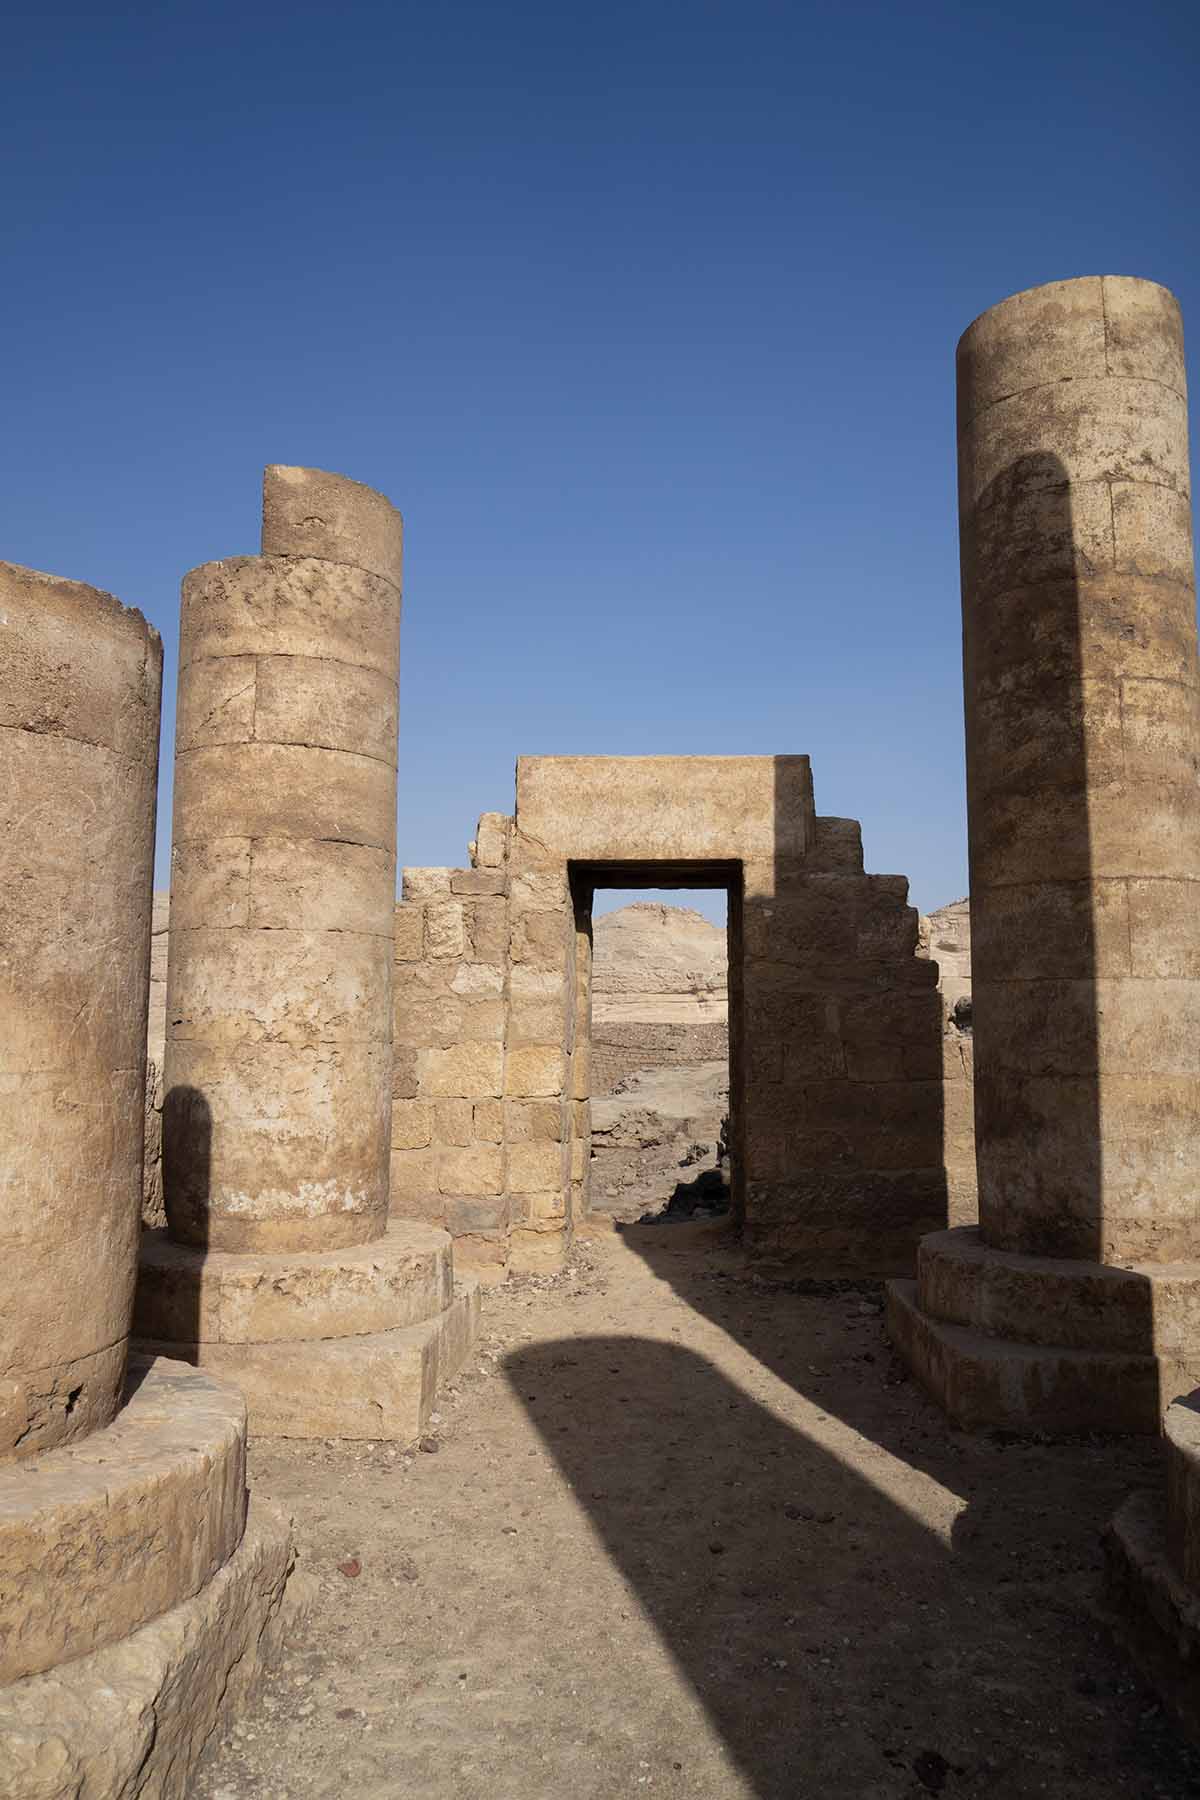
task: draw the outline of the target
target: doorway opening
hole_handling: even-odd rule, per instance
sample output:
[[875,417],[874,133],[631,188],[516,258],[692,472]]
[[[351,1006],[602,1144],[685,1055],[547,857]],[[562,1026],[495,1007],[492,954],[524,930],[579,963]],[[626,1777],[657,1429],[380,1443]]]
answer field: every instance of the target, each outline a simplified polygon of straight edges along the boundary
[[731,1080],[731,1007],[736,1008],[732,936],[740,909],[740,868],[698,865],[683,870],[572,868],[578,949],[575,1033],[577,1075],[586,1070],[588,1106],[576,1129],[588,1132],[581,1209],[623,1225],[710,1224],[731,1219],[735,1211],[736,1086]]

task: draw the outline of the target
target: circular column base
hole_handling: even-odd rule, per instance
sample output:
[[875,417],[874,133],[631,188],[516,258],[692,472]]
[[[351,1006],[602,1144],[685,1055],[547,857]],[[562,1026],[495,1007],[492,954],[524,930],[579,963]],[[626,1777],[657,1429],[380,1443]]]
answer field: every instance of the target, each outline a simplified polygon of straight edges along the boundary
[[257,1501],[250,1510],[241,1542],[228,1561],[199,1592],[115,1643],[51,1671],[0,1686],[0,1760],[7,1800],[76,1800],[83,1794],[102,1800],[150,1792],[162,1800],[186,1800],[198,1760],[211,1736],[250,1705],[262,1678],[306,1609],[310,1598],[304,1579],[289,1578],[294,1558],[289,1520]]
[[131,1357],[126,1402],[110,1425],[75,1443],[0,1467],[0,1682],[12,1682],[98,1651],[198,1593],[234,1554],[242,1536],[246,1514],[244,1401],[234,1390],[179,1362]]

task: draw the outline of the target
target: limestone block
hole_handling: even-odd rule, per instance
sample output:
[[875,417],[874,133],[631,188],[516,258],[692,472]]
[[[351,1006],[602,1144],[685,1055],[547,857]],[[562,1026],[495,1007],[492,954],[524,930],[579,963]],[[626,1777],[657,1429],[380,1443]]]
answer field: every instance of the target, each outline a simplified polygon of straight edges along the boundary
[[526,1227],[514,1230],[511,1235],[509,1249],[509,1267],[517,1273],[550,1273],[564,1266],[569,1245],[567,1233],[560,1220],[558,1227],[541,1230],[534,1227]]
[[570,893],[565,860],[531,866],[527,862],[514,869],[509,881],[509,893],[513,913],[520,914],[536,911],[560,911],[570,907]]
[[471,1144],[474,1139],[474,1103],[467,1099],[438,1100],[435,1107],[436,1139],[438,1144],[462,1146]]
[[464,917],[462,905],[451,901],[438,901],[427,904],[425,912],[425,954],[432,958],[462,957],[465,950]]
[[512,913],[510,928],[510,954],[514,963],[528,963],[540,969],[555,971],[566,969],[569,948],[573,946],[574,927],[571,915],[562,910]]
[[213,926],[228,922],[276,932],[302,931],[372,935],[391,941],[393,929],[394,856],[391,851],[370,845],[338,841],[277,840],[269,837],[253,841],[249,861],[249,900],[245,919],[193,918],[193,924]]
[[499,1145],[476,1144],[463,1148],[447,1147],[439,1149],[437,1159],[439,1192],[444,1195],[481,1196],[499,1194],[503,1186],[503,1153]]
[[82,1440],[0,1470],[0,1684],[38,1673],[114,1642],[199,1591],[235,1551],[245,1523],[244,1406],[238,1393],[180,1364],[160,1359],[132,1365],[139,1380],[113,1422]]
[[506,964],[508,948],[508,923],[507,902],[502,898],[467,901],[464,910],[468,947],[468,959],[473,962],[500,965]]
[[434,1124],[434,1107],[431,1103],[409,1099],[393,1099],[391,1144],[393,1149],[419,1149],[430,1145]]
[[317,1046],[263,1041],[227,1047],[180,1041],[172,1045],[164,1113],[164,1157],[173,1232],[183,1240],[232,1251],[333,1248],[382,1234],[387,1203],[391,1054],[388,1044],[343,1043]]
[[1177,644],[1180,652],[1177,663],[1178,679],[1196,683],[1196,669],[1190,667],[1185,653],[1193,625],[1186,615],[1186,592],[1195,580],[1189,496],[1142,481],[1109,483],[1112,518],[1114,565],[1117,573],[1160,584],[1171,582],[1183,591],[1170,595],[1170,610],[1183,612]]
[[424,923],[423,910],[418,904],[402,904],[395,907],[394,932],[394,953],[396,962],[407,962],[418,961],[423,955],[423,937]]
[[197,928],[245,927],[249,924],[251,855],[253,840],[246,837],[217,837],[189,842],[173,841],[171,849],[171,918],[176,931]]
[[1071,1348],[1185,1356],[1200,1340],[1200,1263],[1152,1264],[1123,1270],[1088,1261],[1026,1256],[989,1249],[975,1226],[931,1234],[922,1241],[918,1253],[917,1295],[922,1311],[934,1318],[1019,1342]]
[[419,1089],[423,1098],[464,1098],[481,1099],[501,1096],[503,1080],[503,1049],[499,1043],[465,1043],[443,1047],[434,1047],[418,1052]]
[[394,1044],[392,1060],[392,1092],[395,1100],[416,1098],[418,1090],[417,1058],[419,1053],[416,1047]]
[[504,969],[481,963],[465,963],[455,971],[451,984],[452,993],[463,996],[477,996],[498,997],[504,992]]
[[921,1383],[956,1423],[967,1430],[1000,1429],[1022,1432],[1158,1433],[1163,1405],[1195,1384],[1199,1360],[1029,1345],[991,1337],[928,1317],[917,1307],[914,1283],[898,1279],[888,1284],[888,1332]]
[[375,758],[394,768],[397,752],[397,691],[394,676],[373,669],[348,667],[318,656],[259,656],[258,660],[252,735],[260,741],[306,744]]
[[454,1196],[446,1200],[446,1227],[454,1237],[457,1258],[459,1237],[465,1236],[481,1237],[485,1234],[503,1232],[508,1227],[510,1214],[508,1197],[501,1195],[488,1196]]
[[458,1372],[470,1351],[478,1331],[479,1297],[477,1281],[464,1276],[455,1281],[453,1302],[430,1320],[395,1330],[290,1344],[285,1358],[274,1343],[207,1343],[191,1346],[188,1352],[204,1369],[235,1383],[245,1397],[250,1435],[414,1442],[426,1429],[439,1390]]
[[377,759],[298,744],[250,742],[212,746],[181,753],[176,760],[175,816],[178,843],[225,837],[275,838],[312,840],[333,839],[372,846],[394,854],[395,770]]
[[1044,284],[1015,296],[982,314],[964,333],[958,350],[958,400],[960,429],[984,409],[1014,393],[1067,379],[1107,374],[1103,277],[1091,277]]
[[390,1037],[391,990],[390,985],[391,944],[387,937],[349,931],[230,930],[177,929],[173,931],[167,996],[172,1042],[232,1046],[260,1043],[306,1046],[387,1042]]
[[814,813],[809,759],[802,757],[566,757],[520,757],[517,767],[517,815],[519,832],[540,845],[547,859],[616,862],[773,861],[804,858],[812,843]]
[[532,1194],[556,1190],[560,1187],[563,1175],[561,1146],[557,1142],[533,1141],[525,1143],[512,1143],[508,1149],[508,1187],[513,1193]]
[[135,1313],[135,1330],[139,1338],[159,1342],[288,1343],[374,1332],[423,1321],[450,1304],[452,1279],[449,1241],[441,1231],[403,1221],[392,1221],[383,1238],[339,1250],[275,1255],[223,1255],[174,1244],[164,1231],[145,1234]]
[[264,473],[262,542],[263,554],[300,558],[327,558],[337,565],[354,565],[399,586],[403,535],[401,516],[381,493],[338,474],[312,469],[272,465]]
[[504,1073],[504,1094],[514,1098],[532,1098],[560,1094],[563,1088],[564,1072],[564,1056],[561,1047],[553,1044],[542,1045],[532,1044],[511,1048],[506,1055]]
[[186,750],[217,744],[242,742],[254,737],[255,706],[258,660],[255,656],[219,656],[194,659],[190,666],[190,680],[180,690],[176,715],[176,744]]
[[451,892],[457,895],[474,897],[504,895],[506,888],[505,877],[499,869],[480,869],[454,871],[451,876]]
[[41,1675],[29,1677],[0,1689],[0,1759],[7,1800],[123,1800],[138,1793],[161,1800],[186,1800],[200,1756],[211,1738],[251,1706],[260,1684],[315,1596],[311,1584],[291,1574],[294,1558],[288,1518],[259,1501],[252,1505],[241,1544],[199,1593],[117,1642]]
[[396,587],[390,582],[342,562],[297,557],[268,556],[236,557],[202,565],[185,576],[182,588],[181,671],[193,660],[221,657],[282,655],[322,658],[352,667],[370,669],[396,680],[399,615]]
[[476,1103],[473,1109],[473,1136],[476,1141],[500,1143],[504,1137],[504,1104],[497,1099],[484,1102]]
[[476,836],[475,862],[478,867],[488,869],[500,868],[505,861],[511,820],[505,815],[494,813],[485,813],[479,818]]
[[528,1044],[543,1044],[565,1037],[568,1025],[565,1009],[561,1000],[549,1000],[533,1003],[514,998],[510,1004],[508,1020],[508,1039],[510,1047]]
[[562,1109],[558,1100],[516,1100],[508,1099],[504,1103],[506,1141],[512,1144],[541,1139],[558,1142],[562,1135]]
[[1123,886],[1127,890],[1130,973],[1140,978],[1200,981],[1200,908],[1197,882],[1189,877],[1179,879],[1131,880]]
[[818,816],[814,822],[814,839],[811,859],[813,868],[823,872],[859,875],[863,874],[863,855],[861,825],[857,820]]
[[463,999],[457,1034],[464,1043],[500,1043],[504,1037],[507,1017],[505,1005],[502,999],[497,997],[468,995]]
[[437,1210],[436,1154],[433,1149],[406,1150],[393,1148],[390,1159],[390,1189],[392,1212],[401,1211],[404,1216],[431,1217]]
[[436,901],[448,899],[450,892],[451,869],[442,867],[406,867],[403,871],[403,899],[404,903],[420,901]]

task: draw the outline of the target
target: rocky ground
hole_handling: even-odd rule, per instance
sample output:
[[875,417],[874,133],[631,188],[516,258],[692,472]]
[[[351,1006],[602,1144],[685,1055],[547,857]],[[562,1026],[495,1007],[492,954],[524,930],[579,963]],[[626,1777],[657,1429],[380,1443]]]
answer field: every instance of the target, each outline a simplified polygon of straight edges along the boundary
[[635,1220],[644,1212],[666,1206],[679,1183],[686,1183],[717,1161],[722,1121],[728,1112],[728,1063],[724,1061],[640,1070],[620,1080],[615,1093],[593,1099],[591,1104],[592,1150],[590,1195],[592,1209],[620,1220]]
[[255,1713],[211,1753],[193,1790],[196,1800],[290,1800],[294,1795],[438,1800],[594,1800],[646,1791],[682,1800],[918,1800],[927,1793],[1009,1800],[1145,1800],[1200,1795],[1200,1757],[1182,1742],[1111,1638],[1100,1610],[1100,1527],[1129,1488],[1159,1479],[1158,1446],[1135,1440],[1023,1443],[955,1434],[901,1372],[883,1335],[879,1289],[840,1282],[771,1288],[753,1277],[716,1226],[611,1230],[581,1245],[572,1271],[489,1292],[480,1352],[442,1406],[431,1438],[408,1455],[384,1445],[260,1443],[253,1454],[253,1485],[290,1508],[317,1605]]

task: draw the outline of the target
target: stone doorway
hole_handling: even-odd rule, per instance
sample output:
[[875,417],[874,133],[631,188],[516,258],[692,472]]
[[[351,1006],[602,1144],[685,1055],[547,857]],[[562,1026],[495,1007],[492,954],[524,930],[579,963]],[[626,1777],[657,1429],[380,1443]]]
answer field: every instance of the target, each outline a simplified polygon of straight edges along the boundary
[[729,893],[731,1109],[735,1216],[752,1251],[770,1264],[813,1275],[911,1270],[919,1236],[971,1211],[971,1184],[950,1182],[944,1148],[943,1032],[936,966],[918,952],[918,920],[903,876],[865,874],[858,823],[816,815],[806,756],[752,757],[523,757],[518,762],[515,812],[483,816],[467,869],[407,869],[397,918],[392,1212],[443,1222],[458,1241],[459,1258],[493,1274],[560,1267],[587,1208],[590,1153],[590,907],[596,886],[718,887]]
[[579,945],[577,1017],[588,1008],[591,1152],[585,1166],[585,1210],[618,1223],[709,1224],[731,1218],[733,1107],[729,1053],[730,887],[659,887],[649,868],[642,883],[611,883],[603,870],[572,869],[571,883]]
[[622,1224],[658,1219],[673,1226],[697,1222],[706,1226],[729,1221],[731,1159],[729,1154],[728,897],[724,890],[613,888],[597,884],[592,902],[591,1056],[591,1155],[588,1167],[589,1211]]

